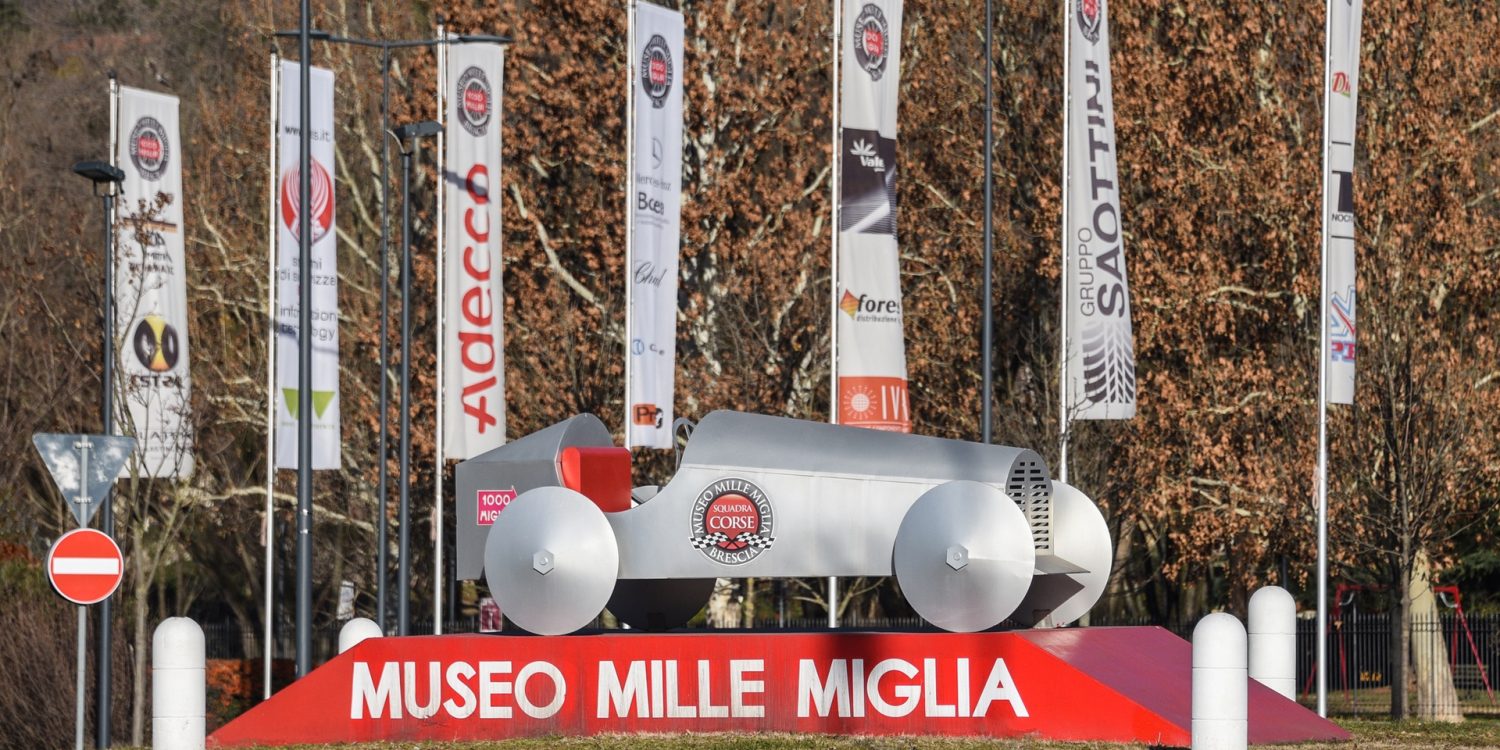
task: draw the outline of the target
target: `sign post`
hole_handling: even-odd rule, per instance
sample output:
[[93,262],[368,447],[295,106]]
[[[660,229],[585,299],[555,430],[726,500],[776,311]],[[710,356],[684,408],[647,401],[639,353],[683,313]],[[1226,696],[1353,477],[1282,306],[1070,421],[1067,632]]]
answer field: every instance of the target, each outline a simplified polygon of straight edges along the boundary
[[117,544],[106,534],[86,527],[103,503],[125,463],[135,450],[136,440],[132,437],[105,435],[78,435],[35,433],[32,441],[80,527],[61,536],[48,552],[47,567],[49,582],[62,597],[78,605],[78,622],[75,749],[82,750],[84,745],[87,605],[104,601],[116,591],[123,577],[123,556]]

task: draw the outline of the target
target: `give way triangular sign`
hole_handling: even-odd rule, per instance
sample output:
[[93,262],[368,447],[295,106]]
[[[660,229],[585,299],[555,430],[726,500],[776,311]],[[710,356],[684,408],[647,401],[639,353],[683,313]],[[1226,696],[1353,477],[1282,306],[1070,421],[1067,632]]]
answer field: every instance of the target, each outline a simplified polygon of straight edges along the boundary
[[135,449],[136,438],[125,436],[34,433],[33,442],[44,461],[54,481],[80,526],[87,526]]

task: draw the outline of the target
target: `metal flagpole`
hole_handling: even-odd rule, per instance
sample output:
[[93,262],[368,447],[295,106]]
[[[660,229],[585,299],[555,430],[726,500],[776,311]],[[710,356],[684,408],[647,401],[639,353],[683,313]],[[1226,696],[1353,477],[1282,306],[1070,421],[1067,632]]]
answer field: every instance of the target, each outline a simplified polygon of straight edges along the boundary
[[297,639],[296,665],[298,679],[304,676],[311,670],[312,562],[312,465],[311,286],[311,210],[310,187],[311,174],[310,101],[310,0],[301,0],[299,38],[299,236],[299,298],[298,483],[296,621]]
[[993,276],[993,87],[992,82],[993,0],[986,0],[985,4],[984,73],[985,77],[984,148],[983,286],[982,364],[983,372],[982,441],[988,445],[992,440],[993,365],[992,359],[993,331],[992,296]]
[[[107,186],[104,204],[105,208],[103,322],[105,334],[103,341],[102,420],[104,435],[114,435],[113,416],[115,311],[113,306],[114,238],[114,200],[112,196],[119,188],[116,182]],[[102,750],[110,745],[112,640],[112,616],[111,599],[107,598],[100,603],[96,677],[96,746]],[[109,161],[112,166],[117,166],[118,152],[119,85],[114,72],[110,70],[108,83],[110,96]],[[113,492],[106,490],[101,509],[101,531],[114,537]]]
[[[838,356],[839,221],[840,209],[841,129],[840,62],[842,50],[842,0],[832,0],[832,67],[831,172],[830,179],[832,200],[831,209],[830,348],[830,422],[838,425],[839,391],[837,364]],[[838,578],[831,575],[827,580],[828,608],[828,624],[830,628],[838,627]]]
[[[444,286],[445,178],[446,158],[444,132],[440,130],[436,137],[437,151],[437,178],[436,185],[437,201],[435,270],[436,280],[436,345],[435,418],[436,426],[434,490],[434,591],[433,634],[442,635],[443,556],[444,522],[443,509],[445,462],[443,439],[444,435],[444,351],[445,307]],[[445,95],[444,87],[447,79],[447,45],[440,43],[437,47],[438,71],[436,111],[438,122],[446,124]],[[437,39],[446,41],[445,25],[440,21],[437,25]]]
[[630,433],[633,420],[631,412],[631,372],[633,339],[633,325],[634,211],[633,192],[634,188],[635,150],[634,124],[635,118],[636,35],[635,28],[637,5],[636,0],[630,0],[627,12],[627,37],[626,58],[627,90],[626,131],[626,169],[624,183],[625,211],[625,254],[624,269],[625,291],[625,326],[624,331],[625,365],[622,433],[624,437],[624,444],[627,449],[631,446]]
[[1061,295],[1059,377],[1059,481],[1068,483],[1068,448],[1069,436],[1068,393],[1068,315],[1069,311],[1068,272],[1070,261],[1068,231],[1069,175],[1069,112],[1070,108],[1072,0],[1063,0],[1063,96],[1062,113],[1063,127],[1062,150],[1061,203],[1062,212],[1060,236],[1061,240]]
[[275,388],[278,313],[277,306],[277,197],[280,61],[278,52],[273,45],[271,52],[270,101],[270,133],[268,179],[268,259],[267,292],[268,331],[266,440],[264,605],[263,666],[263,699],[269,699],[272,692],[272,660],[274,652],[273,607],[274,577],[274,505],[276,402]]
[[389,364],[390,360],[389,343],[390,289],[389,270],[389,200],[390,186],[389,163],[389,140],[385,134],[389,131],[390,46],[382,44],[382,92],[381,115],[382,142],[381,163],[381,226],[380,263],[381,283],[379,336],[380,340],[379,367],[380,375],[379,398],[378,478],[377,571],[377,618],[382,634],[389,633],[387,618],[388,540],[388,456]]
[[1321,249],[1318,378],[1317,533],[1317,618],[1316,670],[1317,710],[1320,716],[1327,717],[1326,689],[1327,685],[1327,397],[1326,365],[1329,342],[1328,337],[1328,148],[1330,124],[1328,99],[1331,89],[1331,0],[1325,0],[1324,103],[1322,143]]

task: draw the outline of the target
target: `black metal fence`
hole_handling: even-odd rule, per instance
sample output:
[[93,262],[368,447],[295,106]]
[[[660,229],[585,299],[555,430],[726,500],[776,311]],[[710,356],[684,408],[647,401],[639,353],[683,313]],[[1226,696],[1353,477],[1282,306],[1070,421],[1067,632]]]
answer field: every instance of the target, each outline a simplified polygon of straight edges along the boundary
[[[1463,616],[1449,611],[1435,618],[1413,617],[1411,640],[1414,659],[1432,665],[1441,679],[1444,667],[1452,675],[1453,691],[1409,689],[1409,702],[1414,713],[1425,708],[1500,715],[1500,615]],[[1328,644],[1328,707],[1332,714],[1387,714],[1391,699],[1391,639],[1388,615],[1355,613],[1331,620]],[[208,658],[213,659],[257,659],[260,634],[246,634],[235,622],[204,625]],[[1310,706],[1314,700],[1315,620],[1299,618],[1297,639],[1298,697]],[[921,630],[930,628],[920,618],[844,619],[840,629]],[[755,621],[755,629],[825,630],[826,618],[769,619]],[[320,663],[337,654],[337,627],[313,630],[313,663]],[[277,629],[276,656],[289,658],[294,648],[294,631],[290,626]],[[445,623],[445,633],[473,633],[479,630],[477,617]],[[1185,638],[1191,638],[1191,623],[1169,623],[1162,626]],[[430,619],[412,622],[413,635],[427,635],[433,631]],[[1149,622],[1107,622],[1095,617],[1094,625],[1149,625]],[[1416,674],[1409,674],[1409,684],[1415,686]],[[603,629],[606,623],[595,621],[594,627]]]

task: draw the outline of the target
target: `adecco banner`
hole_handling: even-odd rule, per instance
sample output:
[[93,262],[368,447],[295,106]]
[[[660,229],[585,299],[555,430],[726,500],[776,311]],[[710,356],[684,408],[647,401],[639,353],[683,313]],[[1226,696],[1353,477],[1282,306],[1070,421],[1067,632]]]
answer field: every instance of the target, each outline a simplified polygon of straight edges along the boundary
[[628,402],[626,447],[672,448],[672,437],[680,221],[684,62],[684,21],[681,13],[643,2],[636,7],[632,56],[633,119],[633,174],[629,192],[632,238],[629,249],[628,369]]
[[896,144],[902,8],[901,0],[846,1],[842,34],[841,131],[837,305],[837,361],[838,423],[903,432],[910,432],[910,420],[897,235]]
[[184,257],[182,167],[184,154],[179,136],[178,97],[121,86],[118,95],[118,132],[114,134],[115,163],[126,173],[117,204],[116,227],[118,242],[114,280],[116,340],[120,342],[119,353],[123,407],[120,433],[135,436],[140,447],[137,456],[143,476],[188,478],[194,471],[193,436],[188,412],[191,388]]
[[[803,633],[529,636],[448,636],[369,639],[215,732],[207,747],[390,740],[471,740],[603,733],[736,731],[860,734],[1015,736],[1189,744],[1191,646],[1161,628],[1073,628],[996,633]],[[1348,736],[1316,715],[1251,680],[1248,692],[1253,743]]]
[[504,48],[497,44],[459,44],[448,47],[444,86],[446,99],[445,234],[443,364],[444,456],[464,460],[505,444],[505,401],[502,264],[501,192]]
[[[310,68],[310,139],[311,287],[312,469],[337,470],[341,463],[341,434],[339,390],[338,283],[336,251],[333,118],[334,76],[330,69]],[[299,343],[299,232],[301,211],[299,181],[299,124],[300,66],[294,62],[282,62],[279,128],[277,343],[277,432],[275,439],[277,468],[298,468]]]

